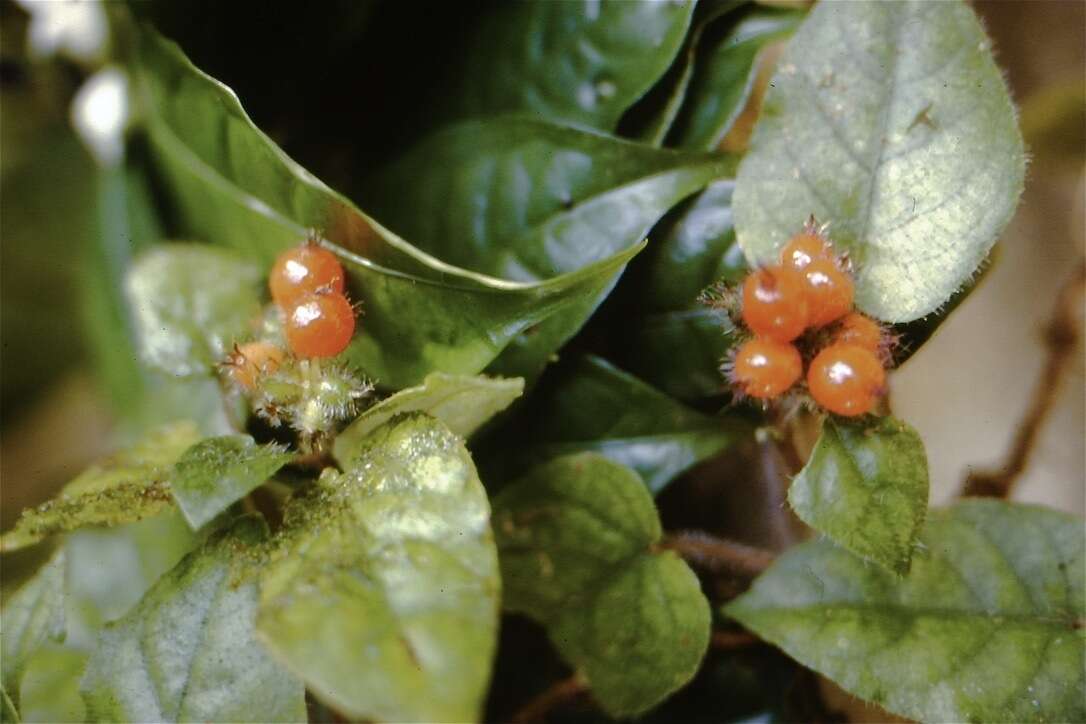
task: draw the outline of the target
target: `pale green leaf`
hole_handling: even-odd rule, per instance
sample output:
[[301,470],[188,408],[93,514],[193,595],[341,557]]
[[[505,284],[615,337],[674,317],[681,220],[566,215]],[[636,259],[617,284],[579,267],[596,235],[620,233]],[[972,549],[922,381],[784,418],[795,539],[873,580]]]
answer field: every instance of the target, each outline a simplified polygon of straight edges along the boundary
[[175,243],[155,247],[136,260],[128,273],[126,287],[136,323],[138,344],[142,358],[149,365],[176,376],[201,375],[210,374],[235,343],[252,336],[254,323],[260,312],[261,289],[264,281],[260,268],[229,251],[209,246]]
[[422,411],[440,420],[456,435],[467,438],[492,417],[505,409],[523,393],[524,381],[518,378],[506,379],[477,376],[463,376],[432,373],[425,378],[422,385],[402,390],[368,409],[338,435],[334,444],[334,454],[343,467],[351,467],[356,451],[363,445],[366,437],[397,414],[412,411]]
[[51,645],[39,650],[30,661],[23,681],[20,704],[23,721],[49,723],[86,721],[85,708],[79,692],[79,683],[89,655],[83,651],[64,646]]
[[926,453],[920,437],[911,427],[891,416],[869,424],[826,419],[820,437],[806,465],[792,482],[788,496],[792,508],[802,520],[854,553],[900,574],[907,571],[927,508],[929,485]]
[[738,239],[751,263],[768,263],[811,214],[830,225],[831,236],[841,251],[848,250],[856,271],[856,304],[862,311],[887,322],[907,322],[933,312],[971,278],[1013,213],[1022,189],[1025,163],[1022,140],[1004,80],[993,60],[989,42],[972,10],[962,1],[893,0],[884,2],[830,2],[818,4],[794,36],[780,62],[736,183],[735,214]]
[[57,497],[35,508],[25,510],[14,527],[0,538],[0,551],[9,551],[27,546],[55,534],[90,526],[113,526],[144,519],[158,514],[173,506],[167,481],[170,468],[182,452],[198,440],[201,435],[191,422],[181,422],[164,427],[148,436],[138,444],[91,467],[66,486]]
[[65,634],[65,558],[61,550],[8,600],[0,613],[0,683],[15,707],[19,707],[21,682],[29,661],[48,640],[61,641]]
[[191,527],[196,530],[210,521],[235,502],[263,483],[291,460],[293,454],[275,445],[259,446],[251,437],[245,434],[204,439],[186,450],[174,466],[169,478],[169,486],[173,496]]
[[828,540],[806,543],[785,553],[744,595],[725,607],[725,612],[805,665],[832,679],[845,690],[905,717],[932,722],[1069,722],[1086,720],[1086,608],[1083,522],[1078,518],[1037,507],[980,499],[961,502],[946,510],[933,511],[920,537],[921,549],[904,579],[862,560]]
[[687,682],[697,670],[708,644],[710,615],[696,575],[673,553],[654,550],[662,534],[653,499],[634,472],[593,452],[559,458],[537,468],[495,498],[495,528],[500,552],[505,608],[527,614],[543,623],[559,652],[587,681],[597,702],[611,715],[626,716],[645,712]]
[[240,561],[264,539],[265,525],[257,518],[244,518],[185,558],[147,592],[138,605],[121,619],[104,627],[81,684],[89,719],[96,721],[302,721],[306,719],[303,687],[263,649],[255,637],[254,623],[259,599],[256,582],[240,580]]
[[496,643],[499,583],[497,558],[489,523],[489,504],[470,457],[462,442],[440,422],[418,411],[399,415],[368,435],[344,474],[326,473],[312,492],[288,505],[284,530],[262,579],[262,602],[258,625],[263,640],[306,684],[315,695],[349,718],[407,721],[472,721],[479,717]]

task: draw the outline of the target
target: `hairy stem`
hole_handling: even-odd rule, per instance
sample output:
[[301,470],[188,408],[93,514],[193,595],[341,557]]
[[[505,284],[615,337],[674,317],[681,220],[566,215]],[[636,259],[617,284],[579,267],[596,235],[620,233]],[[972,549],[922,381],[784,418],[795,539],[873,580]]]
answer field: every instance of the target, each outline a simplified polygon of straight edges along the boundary
[[586,690],[585,684],[576,674],[566,679],[560,680],[532,699],[513,716],[511,721],[518,724],[525,724],[544,721],[545,716],[551,709],[576,697]]
[[713,571],[726,570],[746,575],[756,576],[771,565],[775,555],[769,551],[733,541],[714,537],[704,533],[695,531],[675,532],[666,537],[660,546],[665,549],[674,550],[685,559],[695,565]]

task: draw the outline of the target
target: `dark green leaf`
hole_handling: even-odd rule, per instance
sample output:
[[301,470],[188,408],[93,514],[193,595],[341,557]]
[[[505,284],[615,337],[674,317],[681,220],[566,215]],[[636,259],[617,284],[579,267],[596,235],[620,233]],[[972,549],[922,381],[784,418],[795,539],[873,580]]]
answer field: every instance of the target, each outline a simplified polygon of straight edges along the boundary
[[174,376],[203,375],[210,374],[234,344],[252,336],[252,325],[259,316],[261,290],[264,280],[259,268],[233,253],[213,247],[193,244],[171,244],[156,247],[136,260],[129,272],[126,284],[129,300],[135,316],[138,343],[142,358],[149,365]]
[[188,556],[149,590],[140,603],[120,620],[106,626],[89,661],[81,687],[91,721],[302,721],[306,719],[303,686],[267,654],[255,637],[254,624],[258,602],[256,582],[238,580],[239,558],[263,540],[266,528],[259,519],[247,517]]
[[524,385],[522,379],[499,379],[480,376],[471,377],[432,373],[426,377],[422,385],[402,390],[367,410],[337,436],[334,446],[334,454],[343,468],[352,467],[358,451],[363,448],[366,438],[375,430],[400,412],[421,411],[439,419],[456,435],[467,439],[489,419],[506,408],[522,394]]
[[175,465],[169,477],[169,487],[184,516],[193,529],[198,529],[267,480],[292,459],[293,454],[273,445],[260,446],[248,435],[233,435],[202,440],[186,450]]
[[1045,509],[990,500],[970,500],[931,514],[920,537],[922,549],[904,580],[866,562],[828,541],[809,542],[789,551],[756,581],[751,591],[725,607],[727,613],[804,664],[833,679],[847,691],[906,717],[928,721],[1083,721],[1086,717],[1086,659],[1086,598],[1084,592],[1084,533],[1081,519]]
[[13,529],[0,537],[0,550],[6,552],[30,545],[52,535],[90,526],[113,526],[157,515],[172,506],[167,480],[170,468],[180,455],[201,437],[193,423],[183,422],[165,427],[149,435],[138,444],[90,468],[68,484],[57,497],[35,508],[24,511]]
[[920,437],[911,427],[891,416],[870,424],[826,420],[820,437],[806,465],[792,482],[788,496],[792,508],[802,520],[854,553],[900,574],[907,571],[927,508],[929,485],[926,454]]
[[316,695],[349,718],[425,721],[469,721],[478,718],[496,642],[499,580],[497,558],[490,529],[488,501],[466,448],[442,423],[420,412],[401,414],[370,434],[356,453],[354,465],[341,474],[325,473],[313,493],[288,505],[284,530],[270,565],[264,569],[259,629],[264,640]]
[[630,352],[623,362],[643,379],[668,394],[681,399],[694,399],[718,396],[729,390],[720,368],[736,339],[733,334],[734,328],[727,314],[719,310],[702,307],[688,310],[649,315],[639,320],[636,328],[628,338]]
[[28,663],[34,654],[49,640],[63,640],[65,633],[64,589],[65,569],[65,558],[62,551],[58,551],[51,560],[17,591],[4,605],[0,619],[0,684],[14,707],[19,707],[21,683]]
[[652,499],[634,471],[591,452],[559,458],[537,468],[495,498],[495,527],[500,553],[506,608],[528,614],[544,624],[554,645],[590,684],[595,699],[613,716],[643,713],[688,681],[697,669],[708,644],[710,615],[696,575],[673,553],[652,550],[662,534]]
[[749,432],[748,425],[736,419],[709,417],[691,409],[597,357],[587,357],[580,360],[540,391],[536,398],[538,402],[528,415],[527,427],[522,434],[526,449],[516,449],[513,471],[520,472],[530,463],[580,451],[593,451],[636,470],[653,493],[659,492],[675,477],[696,463],[725,449]]
[[718,146],[744,108],[754,85],[757,55],[767,44],[785,37],[793,31],[803,17],[803,12],[753,6],[745,12],[731,15],[715,23],[704,35],[698,47],[692,75],[681,111],[668,138],[668,145],[693,150],[711,150]]
[[352,299],[362,304],[364,318],[346,356],[384,386],[394,388],[418,383],[432,370],[471,375],[483,370],[521,331],[569,308],[598,299],[626,263],[641,247],[636,239],[610,255],[596,256],[572,272],[529,283],[499,279],[450,265],[414,247],[382,227],[285,156],[246,116],[234,94],[193,67],[176,47],[146,29],[139,38],[138,90],[146,108],[147,127],[157,169],[162,175],[176,211],[177,232],[191,238],[232,247],[269,266],[278,252],[301,241],[311,226],[333,241],[349,276]]
[[972,277],[1013,212],[1022,188],[1025,163],[1022,142],[1004,81],[992,58],[989,41],[966,3],[898,0],[874,3],[820,3],[790,42],[770,89],[747,156],[740,168],[735,197],[735,217],[739,240],[752,264],[768,262],[811,213],[829,223],[835,244],[849,252],[856,268],[856,304],[862,311],[887,322],[909,322],[935,310]]
[[443,117],[464,118],[516,111],[553,121],[613,130],[623,112],[648,90],[669,65],[682,44],[694,7],[694,2],[627,2],[623,0],[580,0],[563,2],[497,3],[465,38],[463,60],[448,70]]

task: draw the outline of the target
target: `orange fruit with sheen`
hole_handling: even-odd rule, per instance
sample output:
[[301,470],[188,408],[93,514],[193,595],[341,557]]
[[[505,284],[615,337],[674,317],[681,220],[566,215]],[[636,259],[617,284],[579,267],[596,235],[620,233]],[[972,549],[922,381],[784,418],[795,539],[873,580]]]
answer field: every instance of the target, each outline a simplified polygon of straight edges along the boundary
[[292,351],[298,357],[309,358],[334,357],[346,349],[353,336],[356,324],[354,310],[344,295],[332,293],[317,293],[302,297],[286,308],[285,336]]
[[744,282],[742,292],[742,317],[746,326],[758,336],[780,342],[788,342],[799,336],[808,325],[808,284],[801,272],[786,266],[772,266],[751,271]]
[[838,343],[854,344],[880,354],[884,345],[884,332],[881,326],[872,319],[858,312],[851,312],[841,319],[833,336],[833,342]]
[[766,399],[778,397],[794,385],[802,375],[802,361],[798,351],[794,345],[762,338],[754,338],[741,345],[736,353],[731,372],[732,383],[743,393],[753,398]]
[[780,258],[782,265],[801,270],[817,259],[833,259],[832,247],[825,238],[816,233],[805,231],[794,235],[781,251]]
[[858,416],[872,411],[885,389],[885,371],[875,352],[855,344],[837,343],[824,348],[812,361],[807,373],[807,385],[812,398],[822,407],[829,411],[842,416]]
[[273,300],[280,306],[286,308],[304,296],[322,291],[333,294],[342,294],[344,290],[344,270],[336,256],[331,252],[314,243],[306,243],[285,251],[278,256],[269,276],[269,287]]
[[227,375],[233,382],[246,391],[253,391],[262,377],[274,373],[282,363],[285,355],[284,351],[275,344],[257,341],[235,346],[233,350],[222,365]]
[[832,258],[815,258],[806,265],[801,272],[804,276],[808,309],[808,322],[811,327],[825,326],[847,314],[852,310],[854,297],[854,285],[850,276],[839,268]]

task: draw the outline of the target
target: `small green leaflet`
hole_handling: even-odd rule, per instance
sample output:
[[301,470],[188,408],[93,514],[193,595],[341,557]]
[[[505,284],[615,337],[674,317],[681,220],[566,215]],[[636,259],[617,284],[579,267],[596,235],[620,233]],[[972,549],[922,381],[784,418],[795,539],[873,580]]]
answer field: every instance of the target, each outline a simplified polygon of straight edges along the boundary
[[131,448],[94,465],[67,485],[57,497],[35,508],[24,511],[13,529],[0,537],[0,551],[7,552],[36,543],[52,535],[90,526],[114,526],[154,516],[172,506],[167,478],[173,462],[190,446],[200,438],[200,433],[192,422],[179,422],[161,428]]
[[343,465],[349,468],[354,457],[353,453],[361,446],[368,435],[397,414],[410,411],[422,411],[442,421],[454,434],[467,438],[492,417],[506,408],[523,393],[524,383],[520,378],[507,379],[432,373],[424,379],[422,385],[401,390],[365,411],[350,425],[337,436],[334,446],[335,457]]
[[187,521],[194,530],[203,526],[235,502],[263,483],[293,458],[293,454],[275,445],[260,446],[248,435],[231,435],[202,440],[185,451],[174,466],[169,478],[169,487]]
[[740,166],[735,194],[735,215],[738,238],[751,264],[768,263],[811,214],[830,225],[830,234],[839,249],[848,251],[855,267],[857,308],[886,322],[910,322],[936,310],[971,279],[1013,213],[1022,190],[1025,162],[1022,140],[1003,76],[993,60],[989,41],[968,4],[959,1],[889,0],[882,2],[829,2],[817,4],[789,43],[771,85],[747,155]]
[[859,556],[869,559],[899,574],[907,571],[927,508],[929,485],[926,454],[920,437],[911,427],[890,416],[869,424],[826,419],[822,433],[806,465],[792,482],[788,496],[792,508],[802,520]]
[[0,613],[0,683],[13,708],[18,708],[23,675],[32,656],[49,640],[62,641],[65,634],[64,586],[65,572],[65,558],[62,550],[58,550],[50,560],[7,601]]
[[175,376],[208,375],[224,359],[232,344],[252,336],[254,323],[260,312],[263,277],[258,266],[227,250],[206,245],[173,243],[157,246],[137,259],[129,271],[126,284],[129,301],[135,317],[138,343],[142,358],[149,365]]
[[258,627],[263,641],[302,679],[317,697],[349,718],[403,721],[473,721],[479,717],[497,638],[499,577],[486,494],[463,442],[437,420],[418,411],[398,415],[366,437],[342,475],[328,469],[313,491],[288,504],[283,531],[262,574],[262,599]]
[[710,619],[708,605],[695,575],[673,552],[653,550],[662,534],[653,500],[636,473],[597,454],[583,453],[559,458],[537,468],[495,498],[495,526],[505,590],[503,604],[507,609],[524,613],[543,623],[559,652],[590,683],[594,697],[611,716],[631,716],[648,710],[692,678],[708,645]]
[[827,540],[806,543],[784,553],[747,593],[724,608],[725,612],[805,665],[832,679],[845,690],[903,716],[924,721],[1045,722],[1086,720],[1086,594],[1084,590],[1086,536],[1081,519],[1038,507],[976,498],[931,513],[920,537],[919,549],[905,578],[876,567]]
[[267,532],[262,520],[244,517],[184,559],[150,589],[137,606],[119,620],[104,627],[81,685],[90,721],[276,721],[305,721],[304,688],[280,664],[273,660],[255,638],[254,624],[259,596],[255,581],[240,581],[241,561],[259,546]]

